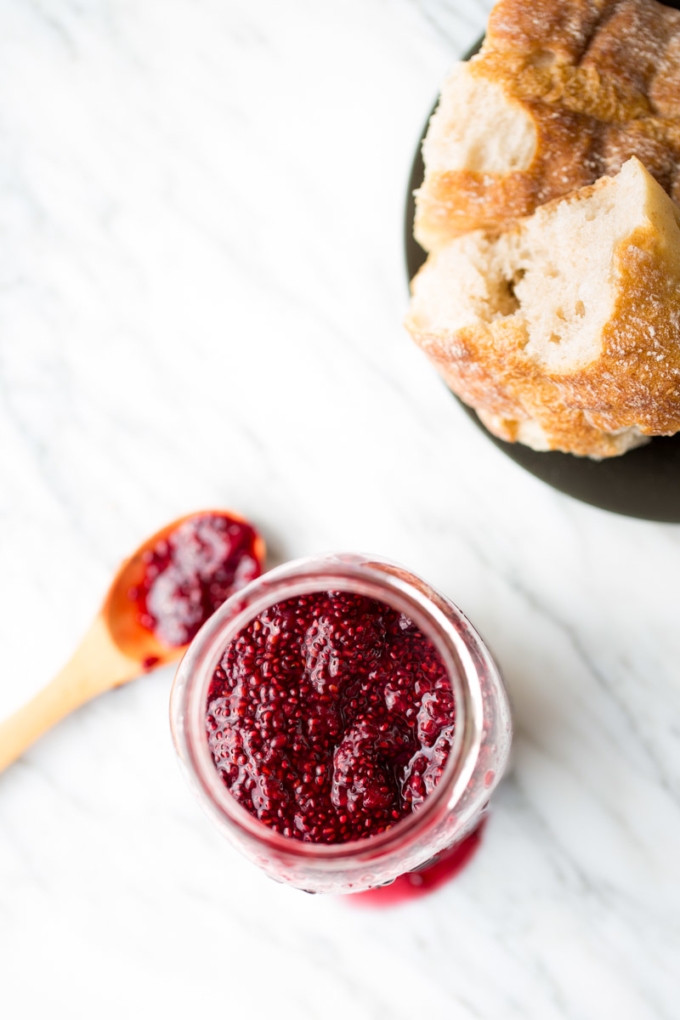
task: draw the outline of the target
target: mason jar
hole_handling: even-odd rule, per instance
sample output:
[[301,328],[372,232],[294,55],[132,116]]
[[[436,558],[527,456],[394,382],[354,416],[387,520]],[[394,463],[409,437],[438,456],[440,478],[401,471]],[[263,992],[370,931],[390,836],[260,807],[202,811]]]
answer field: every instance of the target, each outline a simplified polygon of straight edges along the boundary
[[[399,875],[419,869],[443,851],[456,845],[475,829],[507,765],[511,739],[511,720],[507,697],[497,668],[484,642],[462,612],[448,599],[411,572],[383,558],[354,554],[332,554],[291,561],[259,577],[224,603],[195,636],[178,669],[171,693],[171,725],[175,746],[191,789],[230,843],[274,879],[309,892],[351,893],[389,884]],[[257,615],[278,603],[315,593],[347,592],[383,602],[412,621],[435,646],[447,670],[455,703],[455,727],[449,755],[441,778],[419,807],[382,833],[343,843],[325,844],[282,835],[263,823],[236,800],[222,780],[211,755],[206,726],[208,689],[226,648]]]

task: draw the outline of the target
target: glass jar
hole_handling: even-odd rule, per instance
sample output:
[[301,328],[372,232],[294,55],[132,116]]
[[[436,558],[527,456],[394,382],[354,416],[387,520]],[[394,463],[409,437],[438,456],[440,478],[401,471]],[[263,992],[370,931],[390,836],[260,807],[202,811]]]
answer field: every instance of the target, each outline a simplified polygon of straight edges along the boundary
[[[191,789],[231,843],[273,878],[310,892],[354,892],[387,884],[401,874],[418,869],[443,850],[459,842],[475,828],[507,764],[511,739],[511,721],[507,698],[498,670],[484,643],[459,609],[418,577],[388,560],[353,554],[335,554],[293,561],[266,573],[226,601],[207,622],[193,640],[177,671],[171,695],[171,723],[175,745]],[[447,668],[456,703],[456,725],[453,743],[443,775],[421,807],[379,835],[340,844],[309,843],[276,833],[240,805],[223,783],[211,757],[206,731],[206,704],[209,685],[226,647],[254,617],[277,602],[320,591],[345,591],[379,600],[410,618],[436,646]]]

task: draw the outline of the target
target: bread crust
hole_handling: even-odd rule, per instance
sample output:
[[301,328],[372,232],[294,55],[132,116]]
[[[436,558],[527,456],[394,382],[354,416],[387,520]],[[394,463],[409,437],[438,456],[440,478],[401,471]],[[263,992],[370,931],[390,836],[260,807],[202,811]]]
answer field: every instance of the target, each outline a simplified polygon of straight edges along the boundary
[[[433,251],[458,234],[477,229],[504,230],[539,206],[604,176],[615,174],[629,157],[636,155],[670,195],[680,201],[680,12],[651,0],[502,0],[492,10],[482,52],[467,63],[469,75],[502,88],[508,104],[520,104],[534,124],[537,142],[534,157],[526,168],[490,173],[459,166],[430,168],[427,159],[424,183],[416,196],[415,237],[426,250]],[[436,112],[429,131],[438,123]]]

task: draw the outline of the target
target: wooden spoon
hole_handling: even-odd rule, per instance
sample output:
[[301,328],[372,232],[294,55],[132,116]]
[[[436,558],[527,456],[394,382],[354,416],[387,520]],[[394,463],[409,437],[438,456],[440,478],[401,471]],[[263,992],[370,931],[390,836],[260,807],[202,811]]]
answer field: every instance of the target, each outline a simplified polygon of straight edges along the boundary
[[[190,514],[176,520],[148,538],[131,557],[122,564],[111,585],[101,608],[72,657],[54,679],[25,705],[0,724],[0,771],[4,770],[49,729],[66,716],[101,693],[122,685],[144,673],[178,659],[189,644],[174,646],[164,643],[140,622],[138,604],[129,597],[129,592],[142,584],[148,566],[143,557],[188,519],[206,516],[222,516],[241,523],[248,523],[233,511],[215,510]],[[264,562],[265,543],[256,532],[252,555],[261,568]]]

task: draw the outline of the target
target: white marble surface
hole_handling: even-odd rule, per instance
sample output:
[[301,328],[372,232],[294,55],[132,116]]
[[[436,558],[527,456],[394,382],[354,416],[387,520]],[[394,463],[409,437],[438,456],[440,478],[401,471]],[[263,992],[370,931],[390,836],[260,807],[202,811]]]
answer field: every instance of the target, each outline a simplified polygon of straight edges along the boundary
[[63,723],[0,779],[0,1015],[8,1020],[211,1016],[391,1020],[675,1019],[680,1015],[680,529],[619,518],[569,500],[522,472],[469,423],[400,327],[406,298],[401,239],[403,203],[410,157],[445,70],[482,29],[489,0],[3,0],[0,4],[0,612],[3,648],[0,712],[10,712],[52,676],[81,636],[118,561],[147,533],[184,511],[216,504],[232,506],[260,523],[278,560],[329,549],[367,549],[399,559],[453,596],[486,635],[506,673],[518,728],[513,772],[497,793],[481,851],[463,876],[428,900],[380,914],[359,911],[340,900],[306,896],[273,884],[231,852],[193,802],[175,763],[167,725],[168,669],[106,696]]

